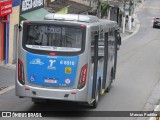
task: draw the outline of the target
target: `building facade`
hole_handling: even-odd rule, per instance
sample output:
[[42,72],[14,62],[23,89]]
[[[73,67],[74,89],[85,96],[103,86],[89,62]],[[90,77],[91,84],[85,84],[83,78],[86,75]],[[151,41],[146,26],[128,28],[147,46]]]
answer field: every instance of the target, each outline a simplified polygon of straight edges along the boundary
[[20,0],[13,0],[12,5],[12,14],[10,15],[10,19],[9,34],[9,56],[8,60],[10,60],[7,62],[11,63],[15,63],[17,58],[17,48],[18,32],[19,18],[20,4]]
[[45,8],[44,10],[44,0],[21,0],[20,13],[20,22],[23,20],[44,20],[44,16],[49,13]]
[[0,0],[0,62],[3,62],[8,63],[9,61],[9,53],[10,55],[9,51],[10,33],[10,25],[11,27],[10,22],[11,22],[10,18],[10,14],[14,13],[13,12],[12,0],[6,0],[4,1]]

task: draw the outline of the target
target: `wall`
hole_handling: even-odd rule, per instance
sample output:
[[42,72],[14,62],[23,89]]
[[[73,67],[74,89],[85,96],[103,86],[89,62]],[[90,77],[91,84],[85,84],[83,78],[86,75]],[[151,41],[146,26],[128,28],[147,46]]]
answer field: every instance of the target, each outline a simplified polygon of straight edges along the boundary
[[72,1],[77,2],[81,4],[83,4],[87,6],[91,5],[90,4],[90,0],[69,0]]
[[[9,35],[10,33],[9,38],[9,63],[12,63],[13,61],[13,48],[14,42],[13,44],[14,38],[14,25],[19,24],[19,15],[20,7],[18,6],[16,6],[12,8],[12,14],[10,16],[10,28]],[[15,5],[19,4],[17,3],[15,4],[13,5]]]

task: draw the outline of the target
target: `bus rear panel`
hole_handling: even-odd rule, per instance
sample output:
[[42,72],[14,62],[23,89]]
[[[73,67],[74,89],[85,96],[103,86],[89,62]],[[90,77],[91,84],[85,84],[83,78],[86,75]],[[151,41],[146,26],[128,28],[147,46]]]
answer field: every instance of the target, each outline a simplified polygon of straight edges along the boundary
[[[87,101],[87,88],[82,88],[85,86],[87,77],[87,71],[88,63],[87,65],[88,58],[86,57],[86,53],[84,53],[86,33],[86,27],[79,25],[80,24],[69,26],[71,25],[59,25],[50,23],[50,24],[31,22],[23,22],[23,30],[21,33],[20,37],[22,40],[19,45],[19,51],[17,68],[17,86],[16,95],[23,97],[39,98],[48,99],[56,99],[76,101],[83,101]],[[80,93],[80,97],[81,96],[79,100],[75,99]]]

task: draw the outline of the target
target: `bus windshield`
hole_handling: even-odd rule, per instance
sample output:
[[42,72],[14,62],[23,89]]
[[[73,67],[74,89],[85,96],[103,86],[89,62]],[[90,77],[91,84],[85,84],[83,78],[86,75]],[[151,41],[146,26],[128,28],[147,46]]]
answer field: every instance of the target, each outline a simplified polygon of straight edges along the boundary
[[81,28],[69,27],[63,26],[45,25],[27,25],[27,29],[24,32],[26,35],[25,39],[24,37],[25,43],[25,47],[31,49],[41,50],[48,51],[61,51],[74,52],[81,51],[82,47],[82,30]]

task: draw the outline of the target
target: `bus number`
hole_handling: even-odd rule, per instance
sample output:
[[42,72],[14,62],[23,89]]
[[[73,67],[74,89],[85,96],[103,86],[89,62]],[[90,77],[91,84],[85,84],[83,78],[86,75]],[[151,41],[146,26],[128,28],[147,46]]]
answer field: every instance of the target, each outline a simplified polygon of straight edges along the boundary
[[75,64],[75,62],[73,61],[60,61],[60,64],[63,65],[70,65],[74,66]]

